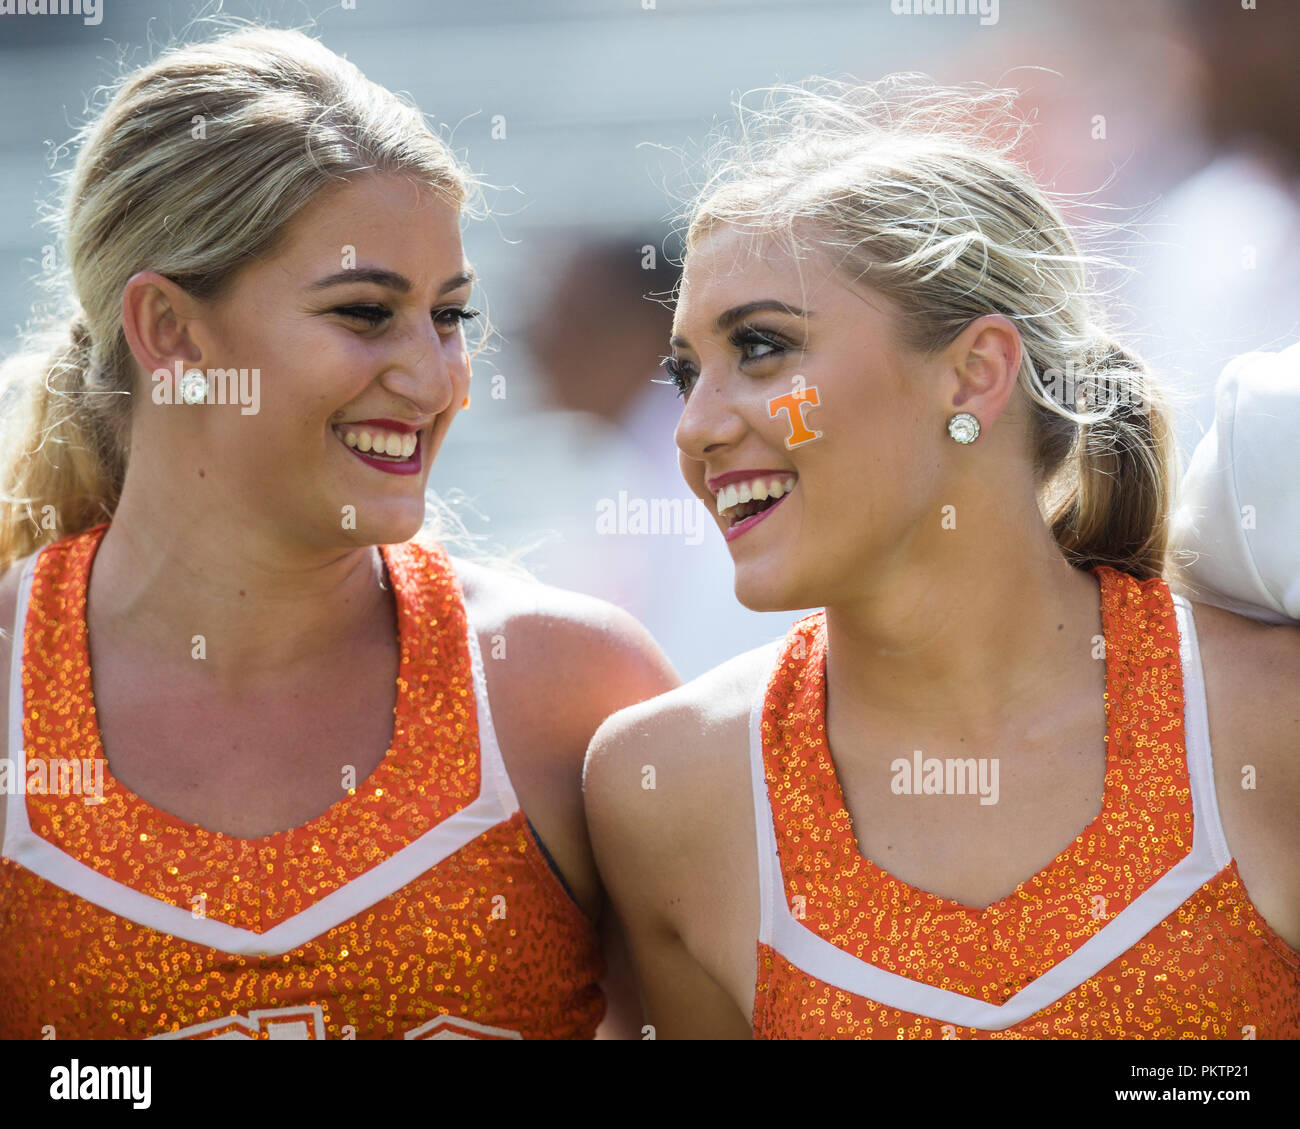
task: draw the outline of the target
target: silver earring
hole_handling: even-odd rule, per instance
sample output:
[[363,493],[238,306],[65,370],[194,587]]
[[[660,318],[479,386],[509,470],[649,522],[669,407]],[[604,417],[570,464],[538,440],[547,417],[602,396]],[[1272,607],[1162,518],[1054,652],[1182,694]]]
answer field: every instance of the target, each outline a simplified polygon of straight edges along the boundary
[[179,391],[182,402],[189,405],[193,405],[206,402],[208,392],[208,381],[203,371],[198,369],[190,369],[185,372],[180,382]]
[[978,419],[973,415],[967,412],[960,412],[953,415],[948,422],[948,432],[953,440],[962,444],[968,444],[974,442],[980,434],[980,425]]

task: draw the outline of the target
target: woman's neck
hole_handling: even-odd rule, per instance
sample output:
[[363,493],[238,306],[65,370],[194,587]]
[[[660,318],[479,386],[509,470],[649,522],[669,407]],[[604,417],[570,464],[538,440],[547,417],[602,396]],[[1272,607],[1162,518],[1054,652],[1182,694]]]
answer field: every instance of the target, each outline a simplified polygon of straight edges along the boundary
[[1000,536],[998,530],[958,545],[948,554],[931,553],[924,566],[904,563],[877,573],[870,590],[857,603],[827,606],[828,695],[863,701],[903,722],[921,717],[955,730],[986,731],[1008,718],[1043,709],[1057,681],[1073,682],[1094,663],[1095,637],[1102,634],[1097,578],[1068,564],[1041,519],[1030,539]]
[[244,686],[264,685],[278,673],[311,665],[325,655],[351,650],[381,625],[385,630],[394,613],[392,593],[386,590],[382,557],[374,547],[314,550],[290,543],[246,519],[237,525],[204,518],[144,513],[125,495],[97,551],[90,579],[87,616],[119,645],[135,652],[192,656],[201,644],[203,680],[232,693]]

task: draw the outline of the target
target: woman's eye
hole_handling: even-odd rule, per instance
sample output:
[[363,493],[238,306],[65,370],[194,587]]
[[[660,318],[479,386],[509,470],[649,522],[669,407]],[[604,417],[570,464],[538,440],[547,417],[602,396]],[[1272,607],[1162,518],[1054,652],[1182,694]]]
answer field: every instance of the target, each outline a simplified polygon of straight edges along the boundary
[[751,329],[742,329],[733,336],[732,343],[742,353],[742,360],[761,360],[769,358],[785,351],[787,347],[781,342]]
[[433,316],[436,323],[450,331],[457,329],[465,322],[480,316],[481,311],[465,307],[460,308],[448,308],[436,311]]
[[391,316],[391,312],[387,307],[371,304],[354,305],[337,307],[333,312],[364,322],[370,326],[377,326]]
[[684,397],[690,390],[695,378],[695,374],[691,372],[677,359],[673,357],[667,357],[661,362],[661,366],[670,378],[670,382],[675,388],[678,396]]
[[[334,312],[346,317],[360,321],[371,327],[376,327],[392,317],[392,311],[386,306],[375,304],[357,304],[334,308]],[[480,316],[480,311],[465,307],[454,307],[433,311],[433,319],[440,329],[450,332],[455,330],[464,322]]]

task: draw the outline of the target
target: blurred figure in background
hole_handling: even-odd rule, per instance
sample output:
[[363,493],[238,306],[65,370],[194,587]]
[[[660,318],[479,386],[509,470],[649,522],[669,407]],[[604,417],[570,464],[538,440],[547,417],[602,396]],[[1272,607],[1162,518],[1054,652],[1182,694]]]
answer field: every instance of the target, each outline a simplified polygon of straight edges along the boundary
[[1254,10],[1212,0],[1191,0],[1180,12],[1199,65],[1197,108],[1213,157],[1167,197],[1165,208],[1171,221],[1153,262],[1139,273],[1135,300],[1166,348],[1172,374],[1195,397],[1193,415],[1180,426],[1181,447],[1192,453],[1170,539],[1181,552],[1184,584],[1193,597],[1272,624],[1300,621],[1300,497],[1293,488],[1300,470],[1292,433],[1300,412],[1300,270],[1293,251],[1300,242],[1300,123],[1294,115],[1300,84],[1293,57],[1300,35],[1300,8],[1273,4]]
[[[671,325],[670,301],[679,275],[660,233],[629,230],[613,236],[565,231],[541,244],[535,256],[542,297],[519,341],[533,362],[531,379],[510,384],[513,410],[494,423],[490,446],[474,459],[495,459],[497,488],[475,474],[456,483],[474,482],[478,507],[490,517],[493,541],[507,548],[540,540],[521,562],[541,580],[604,598],[629,610],[647,626],[685,679],[698,675],[736,652],[782,636],[795,615],[751,613],[734,600],[732,561],[706,510],[685,486],[678,467],[674,433],[682,405],[656,364],[666,351]],[[481,378],[474,399],[489,397]],[[530,476],[529,466],[540,468],[541,479]]]
[[1129,297],[1153,342],[1152,353],[1173,383],[1195,398],[1179,420],[1179,443],[1185,457],[1200,440],[1214,416],[1213,382],[1229,359],[1244,352],[1281,349],[1300,336],[1300,262],[1293,253],[1300,242],[1300,123],[1294,113],[1300,98],[1300,74],[1294,63],[1295,45],[1300,42],[1300,6],[1272,4],[1253,10],[1219,0],[1191,0],[1179,8],[1175,28],[1185,32],[1198,63],[1199,114],[1212,153],[1209,162],[1166,195],[1147,234],[1153,245],[1143,254]]

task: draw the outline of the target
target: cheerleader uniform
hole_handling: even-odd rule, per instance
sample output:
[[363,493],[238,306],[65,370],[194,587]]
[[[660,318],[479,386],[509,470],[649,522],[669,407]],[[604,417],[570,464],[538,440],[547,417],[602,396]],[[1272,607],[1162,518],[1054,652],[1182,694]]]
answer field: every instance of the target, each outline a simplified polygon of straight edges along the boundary
[[[0,1037],[223,1039],[456,1038],[591,1038],[603,1015],[603,963],[595,932],[552,868],[516,798],[494,733],[479,647],[454,570],[440,546],[381,546],[396,598],[401,653],[392,744],[375,770],[324,813],[296,828],[248,840],[205,830],[151,806],[107,773],[93,702],[85,612],[88,576],[107,523],[44,547],[23,566],[15,624],[8,743],[11,776],[0,870]],[[102,798],[67,786],[72,761],[102,779]]]
[[1202,672],[1190,606],[1159,578],[1141,582],[1107,567],[1098,567],[1105,647],[1107,728],[1105,790],[1100,813],[1049,865],[988,908],[969,907],[902,883],[860,853],[825,737],[825,619],[821,611],[797,622],[775,652],[775,669],[755,702],[751,727],[751,770],[758,845],[761,910],[753,1030],[758,1038],[999,1039],[1048,1038],[1300,1038],[1300,955],[1271,930],[1249,899],[1223,837],[1215,793]]

